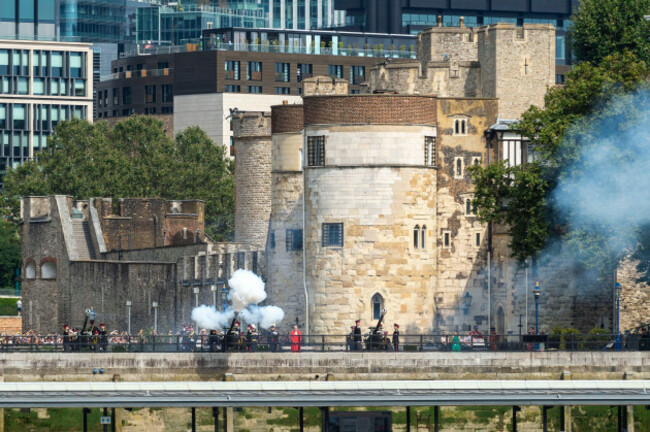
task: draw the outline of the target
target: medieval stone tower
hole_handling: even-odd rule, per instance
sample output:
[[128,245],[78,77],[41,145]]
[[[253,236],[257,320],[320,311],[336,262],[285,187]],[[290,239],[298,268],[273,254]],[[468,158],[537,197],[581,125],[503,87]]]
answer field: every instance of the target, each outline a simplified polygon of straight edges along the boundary
[[303,272],[303,176],[302,159],[303,139],[302,135],[303,121],[303,105],[291,105],[285,104],[272,107],[272,143],[271,200],[272,204],[269,241],[267,245],[267,266],[270,270],[267,277],[267,292],[274,302],[282,304],[286,314],[285,322],[294,323],[297,317],[300,323],[304,322],[305,296]]
[[532,104],[543,107],[545,91],[555,84],[555,30],[551,24],[526,24],[522,27],[501,23],[478,28],[454,27],[436,27],[428,28],[418,35],[417,46],[418,60],[392,60],[371,70],[369,74],[369,90],[389,91],[404,94],[436,95],[440,97],[482,97],[499,99],[499,114],[500,118],[515,119]]
[[261,247],[265,247],[267,242],[268,227],[271,208],[271,125],[269,113],[251,112],[234,114],[232,120],[235,154],[235,241],[252,244]]

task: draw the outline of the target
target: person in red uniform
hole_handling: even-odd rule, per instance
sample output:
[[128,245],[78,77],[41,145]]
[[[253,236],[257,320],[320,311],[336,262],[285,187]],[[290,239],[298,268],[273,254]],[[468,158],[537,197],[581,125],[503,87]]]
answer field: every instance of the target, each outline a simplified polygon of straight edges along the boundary
[[300,352],[301,345],[302,339],[302,335],[296,324],[290,334],[291,350],[293,352]]

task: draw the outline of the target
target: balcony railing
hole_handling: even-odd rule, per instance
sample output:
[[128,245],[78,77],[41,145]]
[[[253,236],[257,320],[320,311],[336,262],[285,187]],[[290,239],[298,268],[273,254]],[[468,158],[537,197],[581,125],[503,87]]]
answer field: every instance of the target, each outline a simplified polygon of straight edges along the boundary
[[100,77],[100,81],[106,81],[125,78],[135,78],[152,77],[169,76],[173,74],[174,68],[164,68],[162,69],[144,69],[136,71],[126,71],[108,74]]

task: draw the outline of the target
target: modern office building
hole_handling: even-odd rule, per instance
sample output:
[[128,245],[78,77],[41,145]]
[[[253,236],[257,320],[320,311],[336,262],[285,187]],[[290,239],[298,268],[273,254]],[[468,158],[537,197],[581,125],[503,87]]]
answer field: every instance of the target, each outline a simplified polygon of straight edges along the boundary
[[45,40],[49,39],[52,40],[58,36],[59,0],[4,0],[0,2],[0,34],[4,38],[21,38],[32,39],[37,38]]
[[46,147],[47,139],[58,122],[75,117],[92,121],[93,111],[93,83],[91,77],[93,57],[90,44],[34,41],[0,40],[0,183],[8,167],[16,167],[26,160],[34,158],[39,151]]
[[97,117],[110,120],[135,114],[174,115],[173,128],[175,132],[191,125],[191,107],[202,106],[212,114],[204,112],[194,117],[200,126],[209,132],[212,139],[224,145],[230,145],[230,132],[221,127],[231,108],[251,110],[268,110],[273,104],[299,97],[302,93],[302,80],[314,76],[328,76],[349,82],[349,92],[353,94],[361,92],[368,70],[388,57],[411,59],[415,56],[415,37],[410,35],[378,35],[320,31],[231,28],[206,30],[200,43],[179,46],[142,48],[139,54],[114,61],[111,75],[102,78],[97,90],[96,105]]
[[535,24],[553,24],[556,28],[556,83],[560,84],[564,82],[564,75],[569,69],[571,58],[567,33],[570,23],[570,15],[578,8],[579,0],[459,0],[455,1],[441,0],[336,0],[335,8],[346,12],[346,19],[344,29],[352,31],[417,34],[428,27],[437,26],[438,16],[442,16],[442,26],[447,27],[458,27],[460,22],[460,17],[464,17],[465,26],[474,27],[502,22],[515,24],[521,26],[526,23]]
[[260,5],[256,8],[247,8],[235,9],[227,7],[209,6],[198,4],[182,5],[140,8],[136,10],[136,22],[135,39],[137,43],[155,43],[159,45],[180,45],[201,38],[202,29],[235,27],[258,28],[268,27],[268,15]]

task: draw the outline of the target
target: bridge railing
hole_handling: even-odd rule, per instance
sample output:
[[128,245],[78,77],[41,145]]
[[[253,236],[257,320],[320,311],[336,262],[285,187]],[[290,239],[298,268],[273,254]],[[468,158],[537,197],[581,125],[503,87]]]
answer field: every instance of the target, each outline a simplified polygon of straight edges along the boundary
[[[0,336],[0,352],[189,352],[356,352],[360,351],[417,352],[530,351],[593,351],[616,350],[616,335],[610,334],[519,335],[495,335],[401,334],[398,343],[394,344],[391,334],[359,335],[303,335],[299,336],[264,334],[250,337],[245,334],[228,336],[195,334],[161,335],[80,335],[76,336],[48,335],[31,335]],[[650,350],[650,334],[620,335],[621,350]]]

